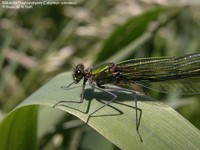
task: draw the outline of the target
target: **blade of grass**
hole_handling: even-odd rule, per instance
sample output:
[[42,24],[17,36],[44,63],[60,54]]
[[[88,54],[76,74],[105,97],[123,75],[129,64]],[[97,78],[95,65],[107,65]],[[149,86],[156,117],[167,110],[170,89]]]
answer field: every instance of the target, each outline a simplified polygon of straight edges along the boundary
[[139,37],[146,32],[149,25],[149,24],[162,14],[163,14],[171,10],[172,12],[173,8],[171,7],[163,7],[159,8],[156,8],[152,10],[146,12],[137,16],[135,16],[127,20],[128,21],[118,27],[103,44],[103,47],[101,51],[98,55],[95,61],[96,62],[101,62],[106,59],[113,55],[115,53],[121,50]]
[[1,122],[0,127],[0,134],[1,138],[0,143],[0,148],[3,150],[36,150],[37,148],[37,141],[36,137],[37,133],[37,106],[28,106],[30,107],[25,107],[17,109],[14,113],[12,113],[9,115]]

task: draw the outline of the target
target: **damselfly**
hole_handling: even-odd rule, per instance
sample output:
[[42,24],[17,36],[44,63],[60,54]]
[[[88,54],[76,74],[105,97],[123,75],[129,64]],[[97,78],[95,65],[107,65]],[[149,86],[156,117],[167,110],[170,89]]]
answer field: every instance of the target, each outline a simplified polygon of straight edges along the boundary
[[[160,92],[167,93],[173,93],[181,95],[200,94],[200,54],[191,54],[186,56],[178,57],[167,57],[145,58],[133,59],[124,61],[117,63],[110,62],[87,69],[85,69],[83,64],[79,64],[74,68],[73,77],[73,82],[67,86],[62,88],[69,88],[72,84],[76,84],[83,79],[82,91],[81,96],[79,103],[82,103],[84,99],[84,94],[86,82],[88,81],[90,85],[94,88],[110,94],[113,98],[109,101],[99,108],[90,114],[88,115],[90,116],[117,99],[117,95],[111,92],[110,90],[123,91],[130,92],[133,96],[135,101],[136,119],[136,130],[142,142],[142,139],[139,132],[139,128],[142,111],[141,109],[137,107],[137,100],[135,96],[136,92],[132,90],[121,87],[117,88],[106,86],[106,84],[120,85],[121,83],[126,84],[137,84],[143,87],[152,89]],[[67,102],[65,101],[61,101],[54,105],[55,106],[62,102]],[[140,114],[138,119],[138,110]],[[73,100],[69,102],[74,102]]]

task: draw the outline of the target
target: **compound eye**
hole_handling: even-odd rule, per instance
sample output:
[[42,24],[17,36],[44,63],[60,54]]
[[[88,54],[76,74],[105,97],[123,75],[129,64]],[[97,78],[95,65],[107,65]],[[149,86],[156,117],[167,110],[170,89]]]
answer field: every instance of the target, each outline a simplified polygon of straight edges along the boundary
[[77,74],[79,74],[80,76],[81,72],[80,69],[79,71],[78,69]]
[[81,70],[77,70],[75,74],[75,80],[81,80],[83,76],[83,74]]
[[79,78],[82,76],[82,72],[79,70],[77,70],[76,73],[76,77]]

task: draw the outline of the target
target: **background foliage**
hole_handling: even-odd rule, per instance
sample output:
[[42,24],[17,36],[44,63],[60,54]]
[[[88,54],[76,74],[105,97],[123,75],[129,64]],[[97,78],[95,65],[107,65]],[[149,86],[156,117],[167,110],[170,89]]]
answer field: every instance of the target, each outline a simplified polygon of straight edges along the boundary
[[[181,1],[179,4],[171,3],[169,7],[169,1],[160,1],[156,0],[148,1],[101,1],[95,0],[91,2],[83,1],[78,1],[78,5],[74,6],[63,6],[59,5],[47,6],[37,6],[32,9],[21,9],[15,10],[0,8],[0,78],[0,118],[4,118],[6,114],[12,110],[18,104],[58,73],[69,70],[76,64],[82,62],[88,67],[108,60],[119,61],[130,58],[160,56],[177,56],[191,53],[200,52],[200,18],[199,5],[192,3],[186,7]],[[90,149],[97,148],[97,143],[99,149],[118,149],[116,147],[91,128],[73,116],[58,110],[44,107],[40,107],[38,115],[37,139],[39,149],[60,149],[64,148],[69,149]],[[199,96],[191,96],[177,97],[149,91],[151,96],[169,105],[180,113],[186,118],[195,126],[200,130],[199,113],[199,109],[200,105]],[[37,112],[37,108],[33,108],[34,112]],[[35,113],[32,117],[37,117]],[[52,112],[56,115],[51,116]],[[21,116],[22,118],[27,116]]]

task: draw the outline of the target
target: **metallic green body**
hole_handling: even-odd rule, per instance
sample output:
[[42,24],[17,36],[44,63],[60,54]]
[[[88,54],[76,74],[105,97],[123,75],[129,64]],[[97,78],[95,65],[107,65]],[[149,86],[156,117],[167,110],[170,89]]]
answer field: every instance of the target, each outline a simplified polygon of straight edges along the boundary
[[120,62],[116,64],[115,71],[121,74],[121,80],[117,80],[114,75],[110,71],[109,65],[112,63],[107,63],[97,66],[96,66],[88,70],[92,75],[94,81],[100,85],[107,84],[118,84],[122,82],[125,83],[131,83],[138,84],[144,87],[150,88],[154,90],[166,93],[174,93],[183,95],[194,94],[200,94],[200,54],[192,54],[180,57],[167,57],[149,58],[133,59]]
[[90,70],[91,73],[93,77],[93,80],[97,83],[101,85],[106,84],[117,84],[115,77],[110,73],[109,68],[109,64],[111,63],[107,63],[103,64],[100,64],[102,65],[95,66],[91,69]]

